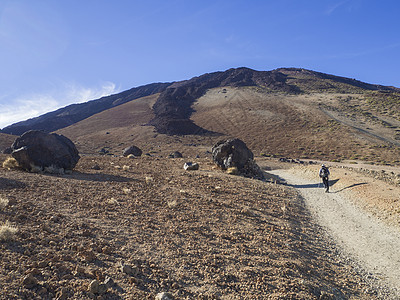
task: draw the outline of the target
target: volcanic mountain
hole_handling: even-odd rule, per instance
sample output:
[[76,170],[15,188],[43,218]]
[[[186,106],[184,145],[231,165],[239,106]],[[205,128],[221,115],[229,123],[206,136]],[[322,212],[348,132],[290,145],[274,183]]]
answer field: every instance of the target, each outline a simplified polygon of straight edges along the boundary
[[155,147],[163,148],[178,141],[183,145],[195,144],[208,146],[223,136],[241,137],[257,154],[311,158],[327,158],[336,160],[351,159],[362,159],[385,163],[398,161],[400,141],[400,89],[392,87],[364,83],[357,80],[296,68],[282,68],[270,71],[255,71],[245,67],[206,74],[184,81],[169,83],[156,83],[132,89],[121,93],[85,103],[72,105],[38,117],[11,125],[3,129],[2,133],[18,135],[30,129],[38,129],[50,132],[55,130],[73,139],[83,152],[96,152],[99,148],[107,147],[117,151],[133,142],[150,151],[156,151]]

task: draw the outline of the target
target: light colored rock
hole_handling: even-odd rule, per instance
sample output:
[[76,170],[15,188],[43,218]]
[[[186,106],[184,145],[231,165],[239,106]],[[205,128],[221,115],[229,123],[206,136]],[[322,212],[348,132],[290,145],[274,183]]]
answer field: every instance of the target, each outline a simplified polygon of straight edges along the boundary
[[155,300],[172,300],[174,299],[171,293],[165,292],[161,292],[156,295]]
[[186,162],[184,165],[184,169],[187,170],[197,170],[199,169],[199,165],[198,163]]

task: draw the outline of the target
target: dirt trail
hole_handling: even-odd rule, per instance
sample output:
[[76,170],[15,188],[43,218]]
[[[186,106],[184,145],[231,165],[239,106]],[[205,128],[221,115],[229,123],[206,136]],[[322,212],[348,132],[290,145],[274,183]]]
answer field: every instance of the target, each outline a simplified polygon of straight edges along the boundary
[[[362,210],[357,206],[348,198],[350,194],[343,193],[341,189],[335,191],[335,186],[331,187],[331,193],[324,193],[324,189],[320,186],[317,179],[308,179],[301,170],[291,169],[287,170],[283,169],[267,171],[286,180],[288,185],[290,185],[297,189],[304,199],[306,205],[320,225],[327,229],[327,230],[337,243],[339,247],[343,249],[345,254],[356,260],[373,278],[378,280],[377,285],[388,287],[391,291],[391,298],[396,299],[400,299],[400,231],[396,228],[389,227],[372,215]],[[390,298],[386,294],[385,299]]]

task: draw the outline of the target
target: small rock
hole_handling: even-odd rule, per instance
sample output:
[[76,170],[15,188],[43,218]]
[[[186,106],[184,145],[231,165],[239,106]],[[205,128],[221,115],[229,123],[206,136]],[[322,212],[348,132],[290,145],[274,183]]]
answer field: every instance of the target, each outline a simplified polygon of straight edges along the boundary
[[105,254],[109,255],[112,254],[113,251],[111,247],[109,246],[104,246],[101,250],[102,253]]
[[136,276],[138,273],[138,269],[135,267],[132,268],[131,266],[121,263],[119,267],[121,272],[122,272],[129,275],[134,276]]
[[81,257],[85,260],[83,261],[89,262],[93,262],[96,258],[96,256],[94,252],[92,251],[83,251],[80,253]]
[[36,278],[30,273],[24,277],[22,282],[23,286],[29,289],[34,287],[38,285],[38,282]]
[[127,157],[127,156],[131,154],[137,157],[140,157],[142,154],[142,150],[136,146],[131,145],[133,146],[128,147],[123,150],[123,156]]
[[41,275],[41,271],[39,269],[35,268],[31,269],[28,273],[28,274],[35,275]]
[[67,291],[65,288],[61,288],[57,293],[56,298],[56,300],[66,300],[68,298]]
[[99,292],[99,285],[100,285],[98,281],[99,280],[93,280],[89,285],[89,292],[93,293],[94,294],[98,294]]
[[108,289],[107,285],[103,283],[101,283],[100,285],[99,283],[98,294],[100,294],[101,295],[106,293]]
[[155,300],[172,300],[174,299],[171,293],[165,292],[161,292],[156,295]]
[[105,284],[107,288],[112,288],[115,284],[112,278],[111,278],[107,276],[105,279],[104,284]]
[[100,170],[101,169],[99,165],[97,164],[96,163],[93,167],[92,165],[92,169],[95,170]]
[[184,169],[187,170],[197,170],[199,169],[199,165],[198,163],[186,162],[184,165]]
[[172,158],[181,158],[183,157],[182,153],[178,152],[180,151],[176,151],[174,152],[168,155],[170,156],[167,157]]
[[58,223],[60,220],[59,216],[56,216],[54,215],[50,217],[50,221],[55,222],[53,223]]
[[85,269],[83,267],[77,266],[76,267],[74,274],[73,272],[74,276],[80,276],[85,274]]

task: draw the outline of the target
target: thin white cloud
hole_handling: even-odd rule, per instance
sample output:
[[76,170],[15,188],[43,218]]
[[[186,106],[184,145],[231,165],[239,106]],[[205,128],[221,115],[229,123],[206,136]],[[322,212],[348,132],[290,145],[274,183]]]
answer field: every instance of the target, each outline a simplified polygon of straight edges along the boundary
[[71,104],[85,102],[113,94],[118,92],[114,83],[110,82],[105,82],[98,87],[90,88],[74,84],[64,84],[64,87],[51,92],[46,93],[23,95],[13,99],[6,99],[2,98],[0,105],[0,128],[3,128],[14,123],[36,117],[46,113]]
[[115,93],[119,92],[118,91],[115,84],[111,82],[104,82],[100,87],[94,88],[85,87],[74,84],[66,84],[65,93],[64,97],[65,101],[63,102],[69,102],[69,104],[74,103],[80,103],[85,102],[103,97]]
[[342,7],[346,4],[350,2],[350,0],[344,0],[346,1],[341,1],[334,4],[329,7],[325,12],[327,15],[331,15],[332,14],[337,10]]
[[20,98],[14,101],[10,101],[6,104],[0,104],[0,128],[2,128],[13,123],[31,118],[52,110],[57,109],[58,103],[55,99],[50,96],[44,95],[31,95],[29,96]]

